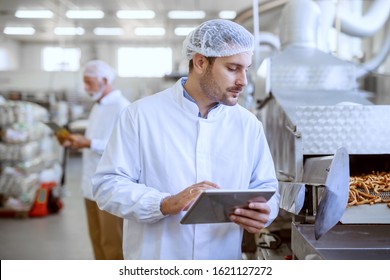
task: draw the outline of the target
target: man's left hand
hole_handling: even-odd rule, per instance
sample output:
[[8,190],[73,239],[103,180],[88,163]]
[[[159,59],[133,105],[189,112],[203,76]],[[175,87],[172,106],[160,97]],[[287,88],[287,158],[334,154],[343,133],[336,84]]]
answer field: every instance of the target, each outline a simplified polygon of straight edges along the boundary
[[256,234],[260,232],[265,226],[269,219],[270,212],[270,208],[266,202],[249,202],[249,209],[239,208],[235,209],[234,213],[230,214],[230,219],[235,223],[239,225],[250,233]]

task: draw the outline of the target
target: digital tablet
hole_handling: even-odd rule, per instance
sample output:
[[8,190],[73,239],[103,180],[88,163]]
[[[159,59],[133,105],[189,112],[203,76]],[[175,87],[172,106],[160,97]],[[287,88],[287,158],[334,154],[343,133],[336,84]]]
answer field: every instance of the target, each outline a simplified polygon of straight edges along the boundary
[[57,123],[53,122],[44,122],[44,124],[48,126],[55,134],[59,134],[58,133],[65,135],[66,133],[68,136],[69,132],[66,128],[65,128],[61,126],[60,127]]
[[58,123],[52,122],[44,122],[44,124],[50,128],[54,133],[56,133],[61,130],[62,130],[66,129],[62,127],[57,124]]
[[183,217],[180,222],[182,224],[214,223],[223,223],[232,222],[229,218],[229,214],[233,213],[234,209],[239,208],[248,208],[248,204],[251,202],[264,202],[269,200],[275,192],[274,190],[260,190],[256,189],[234,190],[209,189],[202,192]]

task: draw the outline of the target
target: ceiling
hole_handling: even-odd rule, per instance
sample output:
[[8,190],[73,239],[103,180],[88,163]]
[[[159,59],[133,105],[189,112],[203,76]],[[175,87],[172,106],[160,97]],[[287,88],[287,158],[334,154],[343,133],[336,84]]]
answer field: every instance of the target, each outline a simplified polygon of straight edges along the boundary
[[[57,42],[63,40],[80,42],[91,41],[140,42],[167,42],[182,41],[183,37],[174,35],[174,27],[193,27],[208,19],[214,18],[218,18],[218,13],[222,10],[230,10],[234,11],[239,15],[245,11],[252,10],[253,0],[232,0],[228,1],[222,0],[33,0],[0,0],[0,40],[13,40],[23,42]],[[54,16],[48,19],[21,19],[14,16],[17,9],[47,9],[53,12]],[[70,19],[65,16],[66,11],[71,9],[80,10],[86,9],[88,10],[97,9],[104,11],[104,18],[100,19]],[[155,17],[152,19],[119,19],[116,15],[117,10],[155,10]],[[206,17],[202,19],[169,19],[166,14],[171,10],[204,10],[206,13]],[[164,27],[166,31],[164,36],[136,36],[133,29],[137,27]],[[65,27],[82,27],[85,31],[84,35],[60,36],[54,34],[54,28],[58,26]],[[4,28],[8,26],[23,27],[27,26],[35,29],[35,35],[8,35],[3,33]],[[119,27],[123,29],[123,35],[111,36],[98,36],[93,33],[94,27]],[[261,2],[267,2],[263,0]]]

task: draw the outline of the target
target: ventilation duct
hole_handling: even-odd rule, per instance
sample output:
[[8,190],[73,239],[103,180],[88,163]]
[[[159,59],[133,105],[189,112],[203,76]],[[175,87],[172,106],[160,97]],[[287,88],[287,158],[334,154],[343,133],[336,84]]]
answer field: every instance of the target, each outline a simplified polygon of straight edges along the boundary
[[390,0],[374,0],[370,5],[366,13],[362,16],[357,16],[348,12],[339,13],[339,17],[341,30],[345,34],[357,37],[366,37],[373,36],[379,29],[383,27],[387,20],[389,16],[390,10]]
[[296,1],[291,1],[283,8],[280,25],[280,34],[282,49],[288,46],[295,47],[317,48],[317,37],[319,25],[319,20],[321,12],[318,6],[311,0],[294,0]]

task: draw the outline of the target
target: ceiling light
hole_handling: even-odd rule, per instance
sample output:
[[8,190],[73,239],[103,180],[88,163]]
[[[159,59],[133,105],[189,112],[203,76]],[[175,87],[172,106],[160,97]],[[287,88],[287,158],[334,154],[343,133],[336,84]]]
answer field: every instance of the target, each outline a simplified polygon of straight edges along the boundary
[[31,27],[5,27],[3,31],[5,34],[10,35],[32,35],[35,33],[35,29]]
[[84,33],[84,29],[80,27],[58,27],[54,29],[54,33],[57,35],[63,35],[67,36],[72,35],[83,35]]
[[197,27],[178,27],[174,29],[174,31],[175,35],[180,36],[186,36]]
[[235,18],[237,13],[234,11],[228,10],[224,10],[219,12],[219,18],[226,19],[233,19]]
[[117,17],[123,19],[151,19],[155,17],[155,12],[151,10],[118,10],[116,14]]
[[135,35],[140,36],[161,36],[165,34],[165,29],[161,27],[137,27],[139,28],[135,28],[134,31]]
[[123,29],[121,28],[110,28],[98,27],[93,30],[93,31],[95,35],[104,36],[119,36],[124,34]]
[[204,11],[185,11],[175,10],[173,11],[169,11],[168,13],[168,17],[172,19],[201,19],[205,18],[205,14],[206,15]]
[[68,18],[77,19],[100,19],[104,17],[104,12],[100,10],[69,10],[65,13]]
[[54,13],[49,10],[18,10],[15,12],[15,16],[18,18],[52,18]]

